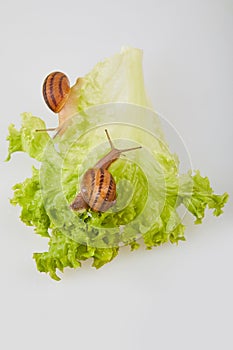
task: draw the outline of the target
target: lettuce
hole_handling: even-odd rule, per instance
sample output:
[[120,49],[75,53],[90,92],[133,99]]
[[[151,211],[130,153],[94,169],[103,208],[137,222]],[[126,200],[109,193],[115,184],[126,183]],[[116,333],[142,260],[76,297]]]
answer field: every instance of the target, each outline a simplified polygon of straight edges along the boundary
[[[177,155],[172,154],[164,137],[159,119],[153,111],[145,92],[142,68],[142,50],[126,48],[120,53],[100,63],[72,88],[69,100],[59,115],[60,121],[67,123],[64,133],[52,140],[46,132],[38,133],[34,130],[46,128],[43,120],[28,113],[23,113],[20,131],[16,129],[13,124],[9,126],[9,150],[7,160],[16,152],[23,152],[40,162],[40,169],[33,168],[31,177],[13,187],[14,193],[11,204],[21,206],[21,219],[26,225],[34,227],[36,233],[48,239],[48,251],[33,254],[38,271],[48,273],[54,280],[59,280],[58,271],[63,272],[65,267],[76,268],[81,267],[81,262],[92,258],[92,266],[99,268],[113,259],[118,253],[121,246],[127,245],[133,250],[138,249],[142,241],[148,249],[166,242],[177,243],[181,240],[185,240],[185,227],[182,221],[181,208],[190,212],[195,218],[195,223],[199,225],[204,217],[206,208],[212,209],[215,216],[221,215],[229,194],[215,195],[207,177],[202,177],[199,171],[180,174]],[[124,124],[124,136],[126,144],[130,140],[143,145],[143,149],[131,154],[125,159],[120,159],[111,166],[111,172],[116,180],[118,197],[116,206],[106,213],[96,213],[89,211],[75,213],[68,208],[77,193],[82,174],[106,153],[109,147],[105,139],[104,128],[107,124],[115,144],[121,141],[117,140],[122,134],[122,124]],[[144,136],[149,127],[151,133]]]

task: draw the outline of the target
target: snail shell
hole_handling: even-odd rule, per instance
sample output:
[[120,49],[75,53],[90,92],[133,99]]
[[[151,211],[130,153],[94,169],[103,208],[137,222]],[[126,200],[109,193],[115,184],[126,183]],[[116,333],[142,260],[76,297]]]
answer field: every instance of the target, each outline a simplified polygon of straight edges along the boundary
[[93,211],[100,212],[104,212],[114,205],[116,201],[116,184],[114,179],[110,172],[106,169],[100,168],[93,168],[86,171],[81,182],[81,193],[84,200]]
[[58,71],[56,72],[50,73],[45,79],[43,85],[43,96],[46,103],[51,110],[56,113],[59,113],[68,99],[70,92],[70,85],[68,77],[63,73]]

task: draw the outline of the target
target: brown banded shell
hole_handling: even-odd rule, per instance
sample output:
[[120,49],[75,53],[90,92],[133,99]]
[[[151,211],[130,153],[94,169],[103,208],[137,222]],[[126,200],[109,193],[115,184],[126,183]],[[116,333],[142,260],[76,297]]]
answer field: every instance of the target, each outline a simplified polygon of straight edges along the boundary
[[81,193],[84,200],[93,211],[100,212],[104,212],[114,205],[116,201],[116,184],[114,178],[108,170],[101,168],[93,168],[88,170],[84,175],[81,184]]
[[43,96],[46,103],[51,110],[56,113],[59,113],[68,99],[70,91],[70,85],[68,77],[63,73],[61,72],[53,72],[48,75],[44,81],[43,86]]

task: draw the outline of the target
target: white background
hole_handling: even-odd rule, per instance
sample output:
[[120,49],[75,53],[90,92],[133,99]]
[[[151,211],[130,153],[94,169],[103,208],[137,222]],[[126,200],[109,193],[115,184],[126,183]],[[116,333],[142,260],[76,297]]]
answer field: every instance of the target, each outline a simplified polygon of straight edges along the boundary
[[[176,0],[134,1],[127,0],[69,1],[20,1],[0,2],[1,115],[0,214],[1,237],[0,242],[1,295],[0,304],[1,335],[0,342],[2,349],[67,349],[71,348],[88,349],[223,349],[233,349],[232,329],[233,313],[233,214],[232,210],[233,142],[233,0]],[[31,257],[34,251],[44,251],[47,247],[47,240],[33,234],[33,229],[24,226],[18,218],[20,209],[12,207],[8,200],[12,195],[11,186],[31,175],[32,160],[23,155],[15,154],[10,164],[3,162],[7,152],[7,126],[12,122],[19,126],[20,112],[29,111],[44,118],[49,126],[56,125],[56,117],[46,108],[41,95],[41,87],[44,77],[51,71],[58,69],[66,72],[74,83],[76,77],[84,75],[99,61],[119,51],[123,44],[142,48],[144,52],[144,64],[145,84],[154,107],[174,125],[182,136],[191,155],[193,166],[209,177],[212,185],[217,193],[227,192],[232,196],[222,217],[217,218],[208,214],[202,225],[194,226],[191,219],[187,217],[187,241],[176,246],[167,244],[151,251],[140,250],[133,253],[124,248],[115,260],[98,271],[86,265],[77,271],[66,270],[61,282],[52,281],[47,275],[38,273]]]

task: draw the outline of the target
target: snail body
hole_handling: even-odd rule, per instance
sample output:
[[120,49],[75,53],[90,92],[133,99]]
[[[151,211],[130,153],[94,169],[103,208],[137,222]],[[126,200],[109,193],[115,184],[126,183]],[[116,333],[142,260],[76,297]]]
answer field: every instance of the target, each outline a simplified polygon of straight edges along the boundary
[[86,171],[81,181],[80,187],[80,191],[71,204],[70,208],[75,211],[82,211],[89,208],[96,212],[104,212],[113,206],[116,202],[116,184],[114,179],[112,175],[108,169],[113,162],[119,158],[121,153],[141,148],[141,146],[132,148],[119,150],[114,147],[107,130],[105,130],[108,139],[111,147],[111,151],[96,163],[94,167]]

